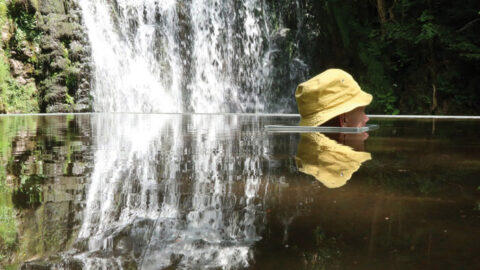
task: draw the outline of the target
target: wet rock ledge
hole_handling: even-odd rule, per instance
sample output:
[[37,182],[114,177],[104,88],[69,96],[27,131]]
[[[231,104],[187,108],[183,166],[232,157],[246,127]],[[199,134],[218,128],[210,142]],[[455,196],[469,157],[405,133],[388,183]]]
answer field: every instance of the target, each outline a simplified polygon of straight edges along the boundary
[[[2,49],[10,67],[10,74],[19,89],[23,86],[34,86],[34,98],[37,102],[39,111],[48,113],[57,112],[86,112],[91,111],[90,83],[90,49],[85,28],[82,24],[82,18],[80,8],[75,0],[1,0],[7,9],[5,22],[2,28]],[[16,110],[10,111],[4,109],[3,112],[26,112]],[[8,103],[7,99],[2,103]]]

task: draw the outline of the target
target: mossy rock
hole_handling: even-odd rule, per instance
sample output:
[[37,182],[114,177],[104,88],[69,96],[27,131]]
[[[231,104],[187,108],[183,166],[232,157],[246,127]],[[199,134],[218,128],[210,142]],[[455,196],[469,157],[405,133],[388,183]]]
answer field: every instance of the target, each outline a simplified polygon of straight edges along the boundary
[[73,106],[68,104],[56,104],[52,105],[48,105],[46,109],[46,113],[69,113],[73,112]]
[[72,41],[69,46],[70,49],[69,50],[71,59],[74,60],[81,59],[84,55],[85,57],[85,50],[83,46],[80,42],[76,41]]
[[64,85],[65,81],[65,78],[63,74],[54,74],[54,75],[46,79],[40,83],[40,87],[43,89],[48,89],[57,85]]
[[74,259],[69,259],[62,261],[60,257],[54,255],[49,257],[46,260],[42,259],[38,259],[25,262],[21,265],[20,269],[25,270],[34,270],[57,269],[65,269],[78,270],[85,269],[86,266],[84,264],[80,259],[72,258]]
[[76,65],[71,65],[66,68],[64,72],[65,76],[65,83],[69,90],[75,92],[78,87],[80,78],[82,72],[80,68]]
[[25,40],[18,44],[18,47],[15,52],[16,52],[15,58],[24,62],[26,62],[36,57],[36,55],[39,51],[38,45],[35,43],[30,42],[26,40]]
[[50,36],[44,36],[40,41],[40,47],[43,53],[47,52],[47,53],[49,52],[58,50],[61,51],[61,47],[59,41]]
[[72,76],[77,78],[78,80],[80,76],[82,71],[81,70],[78,63],[73,64],[75,65],[71,65],[66,68],[65,69],[65,73],[67,77],[72,77]]
[[[4,25],[0,26],[1,42],[2,40],[3,44],[9,44],[11,40],[13,35],[10,30],[12,29],[8,20],[5,20]],[[2,19],[0,19],[0,24],[2,21]]]
[[4,114],[5,112],[6,114],[6,109],[4,104],[3,104],[1,100],[0,101],[0,113]]
[[9,8],[11,13],[12,12],[15,14],[17,14],[25,12],[30,14],[34,14],[38,9],[39,8],[37,0],[14,0],[16,1],[11,1],[12,5]]
[[[8,57],[22,62],[25,66],[18,71],[16,81],[11,78],[13,92],[16,88],[23,87],[23,81],[32,83],[35,78],[40,95],[35,96],[35,100],[41,104],[41,112],[72,112],[76,99],[83,100],[88,94],[88,90],[83,89],[89,84],[82,84],[82,79],[89,77],[90,70],[76,62],[83,62],[88,55],[89,47],[82,44],[87,39],[82,31],[81,20],[81,11],[75,1],[69,0],[7,0],[5,7],[5,21],[0,20],[2,24],[1,35],[4,44],[9,44],[10,48]],[[0,104],[0,112],[11,112],[12,105],[2,100]],[[77,111],[91,111],[89,99],[87,104],[81,104],[74,109]],[[23,31],[18,35],[14,34],[17,28]],[[7,23],[16,22],[12,26]],[[80,92],[80,85],[84,86]],[[17,36],[22,36],[21,40]]]
[[88,104],[89,102],[86,104],[75,104],[74,107],[74,112],[91,112],[92,110],[91,106]]
[[78,24],[76,23],[64,22],[60,22],[56,24],[56,26],[55,31],[52,33],[55,38],[62,39],[71,39],[76,36],[76,31],[80,28]]
[[69,16],[65,14],[61,14],[51,13],[52,14],[48,14],[41,16],[38,17],[38,27],[45,33],[50,33],[50,34],[55,31],[59,24],[65,23],[69,23]]
[[30,5],[37,11],[38,11],[39,7],[39,5],[38,0],[29,0]]
[[58,14],[65,14],[66,12],[64,1],[54,0],[38,0],[38,9],[42,15],[55,13]]
[[78,31],[82,28],[79,24],[74,21],[70,15],[62,14],[58,14],[52,13],[54,14],[48,14],[41,16],[39,16],[38,25],[41,31],[49,34],[53,38],[57,40],[60,39],[65,40],[74,39],[72,38],[78,39]]
[[61,56],[57,56],[51,63],[50,66],[52,71],[61,71],[65,70],[68,66],[70,62],[69,60]]
[[47,89],[44,89],[45,93],[43,100],[45,104],[50,104],[65,103],[67,91],[68,91],[67,87],[58,85],[55,85]]

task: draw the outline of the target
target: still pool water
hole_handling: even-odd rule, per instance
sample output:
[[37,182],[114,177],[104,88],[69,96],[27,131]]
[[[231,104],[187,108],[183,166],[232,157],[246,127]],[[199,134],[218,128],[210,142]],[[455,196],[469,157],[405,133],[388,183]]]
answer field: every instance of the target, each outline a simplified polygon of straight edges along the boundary
[[361,135],[277,133],[266,133],[264,125],[296,125],[297,117],[236,115],[114,114],[88,114],[82,115],[30,116],[0,116],[0,268],[21,269],[347,269],[480,269],[480,120],[432,120],[372,119],[369,123],[380,125],[380,129]]

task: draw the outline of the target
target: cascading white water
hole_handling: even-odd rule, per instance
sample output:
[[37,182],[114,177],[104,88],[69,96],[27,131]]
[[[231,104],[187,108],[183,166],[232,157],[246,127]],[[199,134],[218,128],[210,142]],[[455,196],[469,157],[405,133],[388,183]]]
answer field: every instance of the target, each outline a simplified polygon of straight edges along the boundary
[[[234,143],[230,141],[219,141],[218,136],[224,136],[233,132],[238,126],[236,119],[230,123],[225,123],[224,119],[214,118],[207,116],[195,116],[189,127],[196,136],[191,139],[191,147],[185,156],[184,164],[188,164],[191,180],[191,202],[180,210],[182,218],[173,224],[162,222],[162,226],[155,226],[150,246],[144,258],[143,268],[150,269],[164,268],[172,264],[172,257],[178,257],[177,266],[188,269],[193,267],[216,268],[235,268],[241,266],[248,266],[252,255],[250,248],[251,244],[260,239],[257,233],[256,220],[262,212],[250,198],[256,196],[255,189],[251,187],[261,185],[257,177],[251,177],[245,180],[246,185],[243,192],[236,193],[233,187],[239,182],[231,177],[234,173],[234,163],[240,158],[234,158]],[[249,174],[259,175],[255,172],[261,169],[257,166],[248,167],[244,170]],[[166,229],[167,226],[173,227],[173,230]]]
[[[97,148],[95,155],[95,166],[88,192],[86,214],[79,236],[81,238],[91,237],[90,242],[92,249],[98,248],[94,235],[100,236],[100,241],[104,240],[102,233],[112,228],[121,227],[136,218],[145,218],[156,219],[161,208],[161,202],[155,200],[155,194],[159,192],[158,187],[158,179],[176,179],[175,174],[179,169],[177,163],[166,162],[166,166],[161,175],[158,175],[156,166],[158,162],[155,158],[159,150],[171,153],[173,158],[177,152],[182,152],[182,144],[174,139],[179,137],[179,126],[182,122],[174,121],[169,121],[170,116],[158,117],[146,115],[128,115],[117,114],[108,116],[94,116],[94,132]],[[166,215],[173,215],[169,211]]]
[[[135,1],[96,1],[80,0],[80,4],[92,49],[92,56],[94,67],[92,94],[94,98],[94,107],[95,111],[110,112],[114,111],[139,112],[166,111],[171,112],[181,111],[181,95],[179,78],[171,75],[180,73],[180,54],[175,49],[175,28],[170,27],[178,22],[174,2],[162,1],[162,6],[151,2],[139,3]],[[157,23],[154,23],[158,11],[162,13],[162,20]],[[161,57],[162,61],[157,61],[157,57]]]
[[[239,127],[235,119],[230,123],[224,123],[225,119],[206,116],[196,116],[186,125],[197,137],[187,138],[182,116],[114,114],[94,116],[93,126],[96,140],[95,166],[87,193],[84,219],[77,242],[80,251],[74,256],[90,269],[122,268],[131,259],[141,269],[157,269],[174,265],[186,268],[201,265],[208,268],[232,268],[248,265],[251,257],[251,245],[259,240],[257,222],[263,212],[255,200],[261,181],[259,156],[236,157],[234,149],[241,139],[227,137]],[[92,91],[95,112],[233,112],[262,111],[265,106],[259,94],[266,81],[268,66],[263,65],[267,49],[266,28],[262,12],[263,0],[224,1],[214,0],[141,0],[79,0],[92,49],[92,57],[94,69]],[[237,166],[243,166],[242,179],[232,177]],[[250,143],[257,153],[263,152],[261,143]]]
[[[195,71],[192,77],[192,82],[189,86],[191,93],[191,105],[194,112],[220,112],[225,111],[244,112],[250,109],[258,111],[263,109],[263,105],[259,98],[259,90],[263,85],[265,79],[263,78],[264,68],[262,64],[263,54],[265,53],[264,42],[265,31],[262,27],[262,18],[254,14],[262,7],[262,1],[256,0],[243,1],[241,6],[238,1],[229,1],[193,0],[190,6],[192,33],[192,65]],[[252,89],[250,93],[246,92],[248,88]]]
[[264,74],[268,74],[268,66],[263,65],[267,49],[266,25],[262,14],[263,0],[226,1],[212,0],[164,0],[160,1],[144,0],[79,0],[92,49],[92,57],[94,68],[92,91],[95,111],[104,112],[233,112],[262,111],[264,107],[259,94],[266,81]]
[[[87,269],[122,269],[124,264],[132,259],[140,269],[156,269],[176,265],[182,268],[188,268],[201,266],[209,268],[232,268],[248,266],[252,256],[251,246],[259,239],[260,221],[265,212],[263,204],[255,200],[262,185],[260,159],[263,152],[263,139],[252,137],[247,140],[238,131],[242,124],[233,116],[226,117],[203,115],[194,116],[143,114],[94,114],[92,121],[95,140],[95,165],[86,197],[85,215],[77,242],[83,247],[74,257],[82,261]],[[240,152],[236,145],[241,141],[245,145]],[[258,132],[260,126],[255,126],[253,132]]]

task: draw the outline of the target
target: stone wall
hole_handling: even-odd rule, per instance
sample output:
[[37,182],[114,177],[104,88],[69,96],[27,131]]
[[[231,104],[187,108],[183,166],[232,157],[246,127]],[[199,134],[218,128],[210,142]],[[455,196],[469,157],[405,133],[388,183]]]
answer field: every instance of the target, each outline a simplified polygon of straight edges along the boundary
[[[6,24],[2,29],[3,48],[9,51],[9,62],[12,76],[20,84],[25,84],[29,82],[34,82],[38,92],[37,96],[40,112],[84,112],[91,111],[91,99],[89,95],[90,85],[90,50],[86,33],[82,24],[81,11],[75,0],[10,0],[6,2],[8,9],[7,13],[9,18]],[[26,33],[23,39],[21,33]]]

